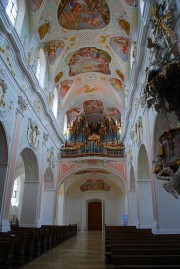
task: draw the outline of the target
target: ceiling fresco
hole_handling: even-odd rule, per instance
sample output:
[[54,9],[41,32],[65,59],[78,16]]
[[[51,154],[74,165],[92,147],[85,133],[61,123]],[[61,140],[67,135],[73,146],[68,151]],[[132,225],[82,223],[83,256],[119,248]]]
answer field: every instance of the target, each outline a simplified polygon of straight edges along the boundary
[[72,85],[73,81],[74,80],[64,80],[60,82],[60,93],[61,97],[65,97],[66,94]]
[[70,30],[94,29],[98,29],[103,28],[109,24],[110,20],[110,13],[109,8],[105,0],[78,0],[74,1],[72,0],[67,0],[64,6],[63,0],[60,4],[57,13],[59,24],[64,28]]
[[106,74],[110,74],[109,63],[111,62],[111,58],[109,54],[106,51],[102,50],[92,47],[86,47],[81,49],[80,49],[74,53],[70,54],[66,59],[66,63],[69,67],[69,75],[72,76],[82,73],[91,72],[98,72]]
[[92,170],[88,170],[80,171],[74,174],[79,175],[81,175],[90,173],[94,173],[97,174],[95,173],[104,174],[109,174],[111,173],[105,170],[98,169],[94,169]]
[[117,90],[121,90],[123,88],[123,84],[121,80],[114,78],[110,78],[109,81],[113,87]]
[[83,103],[83,107],[85,114],[103,114],[104,109],[103,104],[103,102],[99,100],[88,100]]
[[113,107],[107,107],[106,109],[108,113],[110,116],[119,118],[120,116],[120,112],[117,108]]
[[48,42],[45,44],[45,48],[47,51],[48,56],[49,64],[54,64],[56,60],[60,55],[64,48],[64,41],[58,40],[60,41],[54,41]]
[[30,28],[29,33],[24,34],[28,36],[30,32],[30,37],[27,43],[27,58],[31,67],[36,66],[39,48],[43,48],[48,66],[48,78],[47,95],[53,98],[54,88],[56,87],[59,93],[59,107],[63,113],[62,118],[66,113],[68,122],[74,120],[78,114],[85,116],[88,119],[99,120],[107,114],[111,115],[116,119],[123,118],[125,107],[125,103],[126,81],[129,80],[130,68],[130,51],[132,42],[131,37],[136,35],[137,27],[138,10],[136,6],[137,1],[133,0],[50,0],[29,0],[29,12],[30,16],[29,20]]
[[80,190],[83,192],[90,191],[110,191],[110,185],[108,185],[101,179],[88,179],[84,184],[80,186]]
[[120,57],[123,62],[126,62],[128,60],[128,56],[129,40],[127,38],[121,37],[113,37],[111,38],[110,39],[110,44],[113,49],[118,56]]

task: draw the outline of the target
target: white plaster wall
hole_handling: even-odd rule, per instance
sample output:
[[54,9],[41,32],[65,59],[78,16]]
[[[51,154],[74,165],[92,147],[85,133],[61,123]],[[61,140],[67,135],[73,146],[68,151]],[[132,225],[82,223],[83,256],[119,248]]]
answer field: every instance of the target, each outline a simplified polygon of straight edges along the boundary
[[36,223],[36,213],[37,199],[38,185],[37,181],[36,183],[32,182],[25,182],[24,185],[24,191],[22,207],[20,223],[20,225],[25,226],[31,226],[33,227]]
[[128,221],[129,225],[133,225],[136,226],[137,224],[137,207],[136,196],[136,192],[135,190],[131,190],[130,192],[129,190],[129,208]]
[[153,214],[152,201],[152,197],[150,184],[149,180],[143,181],[142,180],[138,182],[138,197],[139,215],[139,226],[142,228],[151,228],[153,225]]
[[57,224],[59,225],[63,225],[64,223],[64,184],[62,184],[59,192],[58,195],[57,204],[58,202],[57,209]]
[[53,223],[54,217],[54,199],[55,191],[51,190],[44,190],[43,194],[42,203],[42,224],[55,224]]
[[108,193],[108,194],[105,199],[105,224],[108,225],[122,225],[122,215],[126,213],[125,207],[125,203],[124,198],[125,197],[116,195],[113,193]]
[[104,218],[104,223],[102,224],[113,225],[122,225],[122,215],[125,214],[125,205],[124,198],[121,194],[121,196],[114,192],[108,192],[95,191],[83,193],[79,191],[75,194],[77,195],[70,196],[72,195],[66,195],[65,200],[65,224],[69,224],[80,223],[80,226],[81,230],[87,230],[88,228],[88,224],[87,220],[88,216],[88,209],[87,204],[89,200],[101,200],[104,205],[104,209],[102,215],[103,220]]
[[82,200],[81,196],[77,195],[74,195],[73,197],[69,195],[67,195],[65,199],[65,225],[72,224],[74,224],[81,223],[82,209]]

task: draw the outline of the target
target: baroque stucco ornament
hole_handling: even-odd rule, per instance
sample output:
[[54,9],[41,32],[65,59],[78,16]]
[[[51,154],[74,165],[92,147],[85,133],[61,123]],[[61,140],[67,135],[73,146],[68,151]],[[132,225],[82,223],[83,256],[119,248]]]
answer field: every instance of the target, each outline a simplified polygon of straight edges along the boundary
[[32,148],[37,149],[39,144],[39,137],[40,133],[38,125],[35,122],[34,123],[30,117],[29,119],[27,131],[27,138],[29,143]]
[[54,150],[52,146],[50,149],[49,156],[47,159],[48,163],[49,163],[49,167],[50,167],[54,168],[55,166]]
[[0,108],[1,106],[4,107],[5,105],[5,104],[4,100],[7,87],[3,79],[1,77],[0,79]]
[[161,180],[167,181],[168,182],[164,183],[163,184],[164,189],[168,192],[174,197],[177,199],[179,198],[180,192],[180,165],[178,169],[175,173],[171,167],[166,167],[157,174],[156,177]]
[[18,96],[18,107],[21,112],[25,112],[23,111],[26,110],[28,105],[25,100],[22,96]]
[[137,145],[140,146],[142,142],[143,132],[142,117],[139,117],[135,125],[136,140]]

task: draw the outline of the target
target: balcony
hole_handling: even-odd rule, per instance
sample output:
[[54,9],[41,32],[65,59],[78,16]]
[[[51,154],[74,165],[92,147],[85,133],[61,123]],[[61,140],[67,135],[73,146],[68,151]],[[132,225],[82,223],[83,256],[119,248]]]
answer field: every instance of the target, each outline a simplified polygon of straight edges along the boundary
[[64,158],[68,158],[85,157],[90,156],[109,157],[124,157],[124,148],[122,144],[114,144],[109,142],[103,145],[104,144],[99,145],[95,142],[94,141],[90,141],[90,142],[82,144],[76,145],[67,146],[61,149],[61,157]]

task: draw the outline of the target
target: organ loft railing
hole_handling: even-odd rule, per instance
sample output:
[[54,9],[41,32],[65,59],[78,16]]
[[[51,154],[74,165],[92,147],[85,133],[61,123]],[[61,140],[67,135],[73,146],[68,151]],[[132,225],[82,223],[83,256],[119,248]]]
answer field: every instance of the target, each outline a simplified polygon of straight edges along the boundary
[[61,149],[61,157],[67,158],[68,157],[74,157],[93,156],[124,157],[124,145],[120,140],[121,128],[120,123],[107,115],[102,121],[96,122],[92,122],[86,121],[84,117],[78,116],[75,121],[68,124],[68,127],[65,133],[65,145]]

